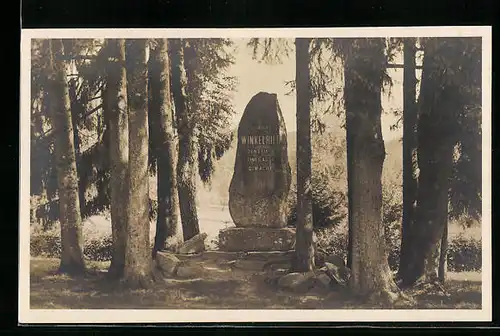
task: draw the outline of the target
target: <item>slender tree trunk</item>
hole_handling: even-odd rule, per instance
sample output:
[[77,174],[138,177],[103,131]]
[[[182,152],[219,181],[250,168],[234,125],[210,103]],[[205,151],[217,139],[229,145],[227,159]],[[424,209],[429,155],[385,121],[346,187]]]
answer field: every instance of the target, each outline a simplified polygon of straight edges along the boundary
[[384,39],[357,39],[352,42],[352,49],[345,56],[345,84],[344,95],[347,118],[347,128],[350,136],[347,143],[350,158],[348,180],[350,188],[352,239],[352,250],[350,287],[353,292],[362,296],[368,296],[380,302],[392,302],[396,297],[397,286],[393,280],[389,267],[385,245],[384,228],[382,221],[382,185],[381,180],[382,168],[385,157],[385,150],[381,127],[381,98],[382,76],[385,69]]
[[182,229],[177,215],[178,199],[175,169],[175,153],[176,149],[174,138],[173,111],[170,88],[170,66],[167,39],[158,39],[156,49],[151,53],[150,70],[150,81],[151,97],[149,109],[150,119],[155,122],[151,125],[152,135],[152,142],[157,162],[157,182],[158,210],[155,241],[153,252],[153,258],[158,250],[173,249],[182,242]]
[[127,96],[129,111],[129,188],[128,219],[126,227],[127,237],[126,242],[124,276],[125,283],[131,287],[149,287],[153,279],[153,273],[149,234],[150,230],[149,217],[148,145],[148,138],[147,79],[147,56],[146,56],[148,41],[144,39],[134,39],[126,42],[126,62]]
[[[347,189],[347,203],[348,213],[348,231],[347,258],[346,265],[350,270],[352,266],[353,232],[353,201],[352,197],[353,193],[352,184],[348,182]],[[347,164],[346,163],[347,171],[347,179],[349,182],[352,178],[354,161],[352,156],[353,150],[349,144],[353,144],[355,141],[354,135],[352,129],[346,127],[346,154]],[[347,126],[347,117],[346,119],[346,125]]]
[[76,85],[76,80],[71,80],[68,87],[70,100],[71,112],[71,118],[73,130],[73,139],[75,150],[75,159],[76,163],[78,180],[79,198],[79,202],[80,212],[82,216],[85,212],[85,191],[86,185],[83,183],[86,182],[82,178],[81,155],[80,144],[81,142],[78,130],[78,122],[79,114],[82,110],[81,106],[79,106],[79,102],[77,98]]
[[440,256],[439,260],[438,277],[439,281],[443,284],[445,283],[447,270],[447,263],[448,241],[448,225],[446,225],[444,229],[443,235],[441,239],[440,248]]
[[58,39],[50,40],[51,90],[51,103],[53,130],[55,134],[55,155],[58,183],[60,213],[61,239],[61,259],[59,271],[70,274],[82,274],[85,270],[83,250],[82,221],[80,211],[78,184],[73,134],[73,129],[71,119],[71,110],[68,86],[66,79],[65,65],[63,59],[64,54],[62,41]]
[[110,196],[113,250],[111,264],[109,270],[109,274],[114,277],[119,278],[123,276],[125,264],[127,212],[128,207],[129,153],[129,134],[128,117],[127,94],[127,82],[125,64],[125,43],[124,39],[112,39],[108,41],[111,57],[109,61],[105,104],[109,117],[109,147],[110,169]]
[[171,42],[172,50],[172,87],[175,106],[179,144],[178,153],[178,158],[176,170],[177,178],[177,184],[184,241],[187,240],[200,233],[199,227],[196,203],[196,177],[195,160],[196,150],[195,150],[193,117],[188,100],[189,87],[188,70],[189,66],[185,67],[184,56],[185,49],[189,57],[190,48],[183,48],[184,41],[175,40]]
[[456,111],[461,109],[457,87],[453,82],[454,78],[458,73],[456,66],[459,57],[458,50],[454,50],[449,45],[443,46],[444,39],[433,39],[425,46],[420,101],[420,108],[418,126],[418,157],[419,175],[417,199],[417,205],[415,211],[415,225],[412,235],[413,246],[409,251],[405,264],[401,264],[402,286],[411,286],[420,280],[434,281],[437,275],[439,244],[448,221],[448,202],[449,180],[453,167],[453,152],[456,141]]
[[[411,230],[414,223],[414,217],[417,189],[417,180],[415,175],[417,138],[416,137],[416,127],[418,116],[418,111],[416,103],[416,63],[415,59],[416,47],[414,38],[406,38],[404,42],[404,80],[403,84],[404,96],[403,137],[403,207],[402,230],[401,248],[400,257],[400,265],[407,263],[408,250],[412,248],[412,235]],[[397,275],[401,278],[401,273]]]
[[296,53],[296,86],[297,92],[296,96],[297,112],[297,191],[297,214],[296,237],[296,247],[295,270],[299,272],[306,272],[314,270],[314,255],[313,232],[311,181],[311,138],[310,115],[310,105],[311,95],[309,65],[309,51],[310,39],[295,39]]

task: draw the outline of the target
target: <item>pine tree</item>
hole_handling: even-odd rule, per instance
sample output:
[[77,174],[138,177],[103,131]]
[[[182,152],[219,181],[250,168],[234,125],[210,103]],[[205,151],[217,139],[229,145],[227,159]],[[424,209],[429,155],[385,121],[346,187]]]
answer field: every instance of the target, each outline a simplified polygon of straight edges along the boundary
[[129,287],[149,287],[153,279],[153,272],[149,236],[149,186],[148,163],[148,151],[149,137],[148,133],[147,82],[148,78],[147,69],[147,51],[148,41],[144,39],[126,40],[126,63],[127,97],[129,112],[129,122],[128,126],[129,136],[129,196],[126,231],[127,233],[125,255],[124,280]]
[[109,273],[113,276],[120,278],[123,274],[125,265],[126,237],[127,231],[126,227],[127,223],[128,195],[129,190],[128,186],[129,172],[129,135],[127,94],[127,81],[125,65],[125,39],[112,39],[108,41],[110,56],[108,68],[107,86],[105,92],[107,97],[106,100],[107,106],[105,107],[109,116],[109,129],[110,183],[111,218],[113,245],[113,253]]
[[309,66],[309,48],[311,39],[295,39],[296,51],[296,73],[297,127],[297,198],[296,255],[294,268],[300,272],[312,271],[314,267],[313,223],[312,212],[311,167],[311,125],[310,116],[311,92]]
[[176,143],[175,143],[173,106],[171,98],[170,65],[167,39],[157,39],[155,48],[151,51],[149,72],[150,88],[150,98],[149,111],[151,135],[152,153],[156,161],[157,169],[157,185],[158,205],[155,242],[153,250],[153,257],[156,252],[165,248],[173,248],[182,241],[182,234],[177,215],[178,200],[177,187],[177,180],[175,170]]
[[55,39],[49,41],[50,55],[50,106],[52,113],[52,127],[55,134],[55,156],[58,182],[59,202],[59,217],[61,229],[61,260],[59,271],[64,273],[75,274],[82,274],[85,270],[85,264],[83,254],[83,247],[82,224],[80,210],[77,173],[74,144],[73,129],[71,119],[71,111],[70,100],[66,76],[63,45],[61,39]]

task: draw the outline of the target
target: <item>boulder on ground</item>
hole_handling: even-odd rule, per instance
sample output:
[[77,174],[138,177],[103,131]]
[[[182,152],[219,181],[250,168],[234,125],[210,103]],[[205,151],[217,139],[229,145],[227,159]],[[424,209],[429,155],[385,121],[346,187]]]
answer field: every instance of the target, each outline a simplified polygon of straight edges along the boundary
[[347,285],[350,275],[350,271],[347,267],[343,266],[334,265],[334,264],[327,262],[325,262],[325,266],[320,269],[322,271],[330,277],[335,283],[343,286]]
[[180,261],[174,254],[167,252],[157,252],[156,259],[155,259],[157,266],[162,272],[165,275],[174,275],[180,263]]
[[205,251],[205,239],[209,236],[205,233],[201,233],[201,234],[196,235],[190,239],[181,244],[178,249],[178,253],[181,254],[193,254],[200,253],[204,251]]
[[332,280],[326,273],[320,273],[320,274],[316,276],[317,284],[321,285],[321,287],[326,288],[330,288]]
[[313,272],[308,272],[304,273],[292,272],[294,273],[289,273],[279,278],[278,282],[278,286],[285,289],[295,292],[302,293],[306,292],[315,286],[316,282],[315,276]]

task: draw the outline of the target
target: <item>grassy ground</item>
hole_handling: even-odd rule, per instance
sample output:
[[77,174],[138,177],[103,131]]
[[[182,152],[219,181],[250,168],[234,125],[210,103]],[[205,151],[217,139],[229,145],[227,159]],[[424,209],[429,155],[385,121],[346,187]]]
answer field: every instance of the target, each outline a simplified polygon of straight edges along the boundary
[[[114,308],[131,309],[145,309],[149,308],[164,309],[282,309],[286,308],[301,309],[343,309],[378,308],[362,305],[344,292],[324,289],[314,289],[306,294],[295,294],[283,291],[265,283],[263,273],[225,267],[220,261],[211,257],[203,256],[192,259],[192,262],[201,263],[207,271],[202,278],[185,280],[166,279],[156,282],[155,287],[149,290],[118,290],[116,285],[105,280],[105,270],[109,264],[105,262],[100,263],[96,262],[89,263],[89,267],[96,271],[86,277],[74,278],[55,274],[59,263],[59,259],[31,258],[31,284],[30,303],[32,309],[110,309]],[[426,293],[415,296],[416,305],[399,308],[442,309],[458,308],[463,309],[481,309],[481,273],[449,273],[449,279],[446,286],[448,296],[438,293]]]

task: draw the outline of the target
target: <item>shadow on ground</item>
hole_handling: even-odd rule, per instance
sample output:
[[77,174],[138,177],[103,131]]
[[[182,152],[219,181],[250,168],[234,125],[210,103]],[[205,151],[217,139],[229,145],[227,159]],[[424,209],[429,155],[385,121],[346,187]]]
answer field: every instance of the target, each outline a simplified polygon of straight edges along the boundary
[[[265,276],[262,272],[237,269],[221,265],[221,261],[204,257],[192,258],[191,262],[202,264],[206,270],[202,278],[186,279],[169,278],[157,280],[153,288],[146,290],[120,290],[116,285],[105,278],[108,263],[89,263],[90,275],[73,278],[55,273],[59,264],[58,259],[32,258],[30,266],[30,304],[32,309],[197,309],[357,309],[378,308],[361,304],[348,295],[346,291],[320,288],[315,288],[304,294],[292,293],[277,288],[265,282]],[[464,279],[457,273],[448,282],[446,288],[447,295],[439,292],[429,292],[415,296],[417,304],[402,308],[439,309],[459,308],[464,309],[481,309],[481,287],[480,276],[475,275],[475,279]]]

